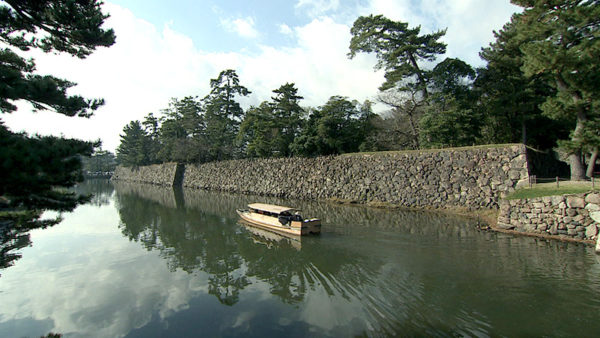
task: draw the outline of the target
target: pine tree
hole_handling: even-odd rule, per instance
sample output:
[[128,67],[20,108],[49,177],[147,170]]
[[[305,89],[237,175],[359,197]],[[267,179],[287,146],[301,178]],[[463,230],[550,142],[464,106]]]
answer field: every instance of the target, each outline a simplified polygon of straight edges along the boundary
[[[115,37],[112,29],[102,29],[102,24],[108,16],[101,12],[101,1],[91,0],[74,0],[58,1],[54,0],[28,1],[7,0],[0,4],[0,41],[23,52],[36,48],[48,52],[65,52],[83,59],[100,46],[108,47],[115,43]],[[36,110],[52,110],[68,116],[90,116],[94,110],[105,102],[101,99],[86,99],[80,96],[67,94],[67,89],[75,85],[74,83],[48,75],[35,74],[35,62],[24,58],[10,48],[0,48],[0,74],[3,80],[0,84],[0,111],[5,113],[15,112],[16,106],[11,102],[21,100],[29,101]]]
[[442,30],[429,34],[421,34],[419,26],[412,28],[405,22],[391,20],[381,15],[360,16],[355,22],[351,30],[352,37],[350,43],[348,56],[352,58],[359,52],[374,53],[378,60],[375,69],[385,69],[385,80],[379,89],[382,93],[379,97],[380,101],[391,108],[391,115],[395,118],[408,121],[409,132],[408,139],[408,148],[416,149],[420,148],[420,135],[419,120],[425,112],[425,106],[429,105],[431,71],[424,69],[421,63],[425,61],[434,61],[438,55],[445,53],[447,44],[439,41],[447,31]]
[[121,141],[117,149],[117,160],[121,165],[126,166],[134,167],[146,165],[151,163],[148,150],[149,142],[149,137],[142,127],[141,123],[137,120],[135,120],[126,125],[123,130],[123,134],[120,135]]
[[209,160],[222,160],[234,158],[237,155],[235,141],[239,130],[239,126],[243,118],[244,112],[239,103],[235,100],[237,96],[246,96],[251,93],[247,88],[241,85],[237,73],[233,70],[229,69],[221,72],[217,78],[210,80],[211,93],[203,99],[205,110],[206,135],[208,146]]
[[78,203],[87,200],[66,190],[57,188],[72,186],[83,179],[81,170],[82,164],[79,156],[90,156],[99,143],[94,143],[49,136],[38,136],[30,137],[22,133],[12,133],[4,125],[0,123],[0,183],[0,196],[7,197],[10,201],[10,206],[16,208],[66,210],[72,210]]
[[360,16],[355,22],[351,30],[352,37],[350,43],[348,57],[353,58],[358,52],[375,53],[378,59],[376,69],[384,69],[386,81],[379,87],[382,91],[399,86],[404,90],[415,90],[420,91],[426,100],[428,96],[427,86],[430,74],[419,65],[419,61],[434,61],[437,56],[446,52],[446,44],[438,41],[446,33],[445,29],[431,34],[420,34],[420,26],[409,28],[407,23],[388,19],[381,15]]
[[308,156],[327,155],[358,152],[373,130],[372,121],[374,114],[371,109],[371,103],[367,101],[361,105],[356,101],[350,101],[347,97],[332,96],[325,105],[311,111],[302,131],[290,147],[295,155]]
[[[15,101],[26,101],[32,104],[34,110],[49,110],[69,116],[88,117],[105,102],[101,99],[87,99],[77,95],[68,95],[66,90],[76,85],[68,80],[35,73],[35,62],[20,55],[36,48],[45,52],[66,53],[82,58],[88,56],[98,47],[109,47],[115,42],[113,29],[103,29],[102,25],[108,16],[101,11],[101,2],[94,0],[51,0],[25,1],[7,0],[0,3],[0,40],[6,47],[0,48],[0,113],[14,113],[17,109]],[[70,209],[81,199],[61,189],[72,186],[82,178],[80,156],[90,156],[97,143],[53,137],[28,136],[24,134],[11,132],[0,123],[0,162],[1,170],[0,195],[9,199],[13,207],[35,208]]]
[[279,150],[282,146],[276,142],[281,142],[280,131],[277,125],[276,118],[273,112],[273,105],[265,100],[257,107],[251,107],[247,112],[240,126],[240,130],[238,136],[238,143],[240,144],[244,154],[249,157],[275,157],[280,156]]
[[168,108],[162,111],[164,117],[161,118],[162,124],[160,130],[160,150],[158,154],[158,158],[165,162],[172,161],[188,163],[199,162],[205,161],[207,157],[206,136],[206,128],[203,113],[202,103],[195,97],[189,96],[180,99],[172,98]]
[[586,176],[582,161],[581,137],[585,124],[588,120],[597,118],[600,98],[600,21],[600,0],[512,0],[513,3],[524,8],[521,18],[517,24],[517,31],[520,36],[526,37],[527,41],[521,48],[524,60],[522,69],[527,77],[547,75],[550,80],[548,84],[556,88],[556,94],[548,97],[541,107],[546,115],[556,118],[574,118],[577,122],[571,135],[570,144],[575,147],[568,148],[572,180],[581,180]]
[[300,132],[303,111],[298,102],[304,98],[298,95],[298,90],[293,83],[287,83],[272,92],[276,94],[272,99],[272,109],[275,116],[275,121],[278,132],[278,139],[276,142],[278,150],[279,156],[289,156],[291,153],[290,146],[295,138]]

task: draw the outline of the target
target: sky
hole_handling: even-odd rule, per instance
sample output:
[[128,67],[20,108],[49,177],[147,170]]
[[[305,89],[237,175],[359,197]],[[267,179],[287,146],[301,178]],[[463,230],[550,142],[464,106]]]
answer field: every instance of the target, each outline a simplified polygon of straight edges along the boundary
[[[302,106],[322,106],[331,96],[339,95],[360,101],[376,99],[378,88],[384,80],[382,71],[374,71],[375,55],[359,54],[351,60],[347,57],[351,25],[360,15],[381,14],[393,20],[408,22],[410,27],[419,26],[424,34],[447,28],[447,34],[441,39],[448,45],[446,54],[439,58],[457,57],[476,67],[485,65],[477,53],[494,40],[493,31],[501,28],[519,8],[504,0],[261,0],[248,1],[228,0],[179,0],[175,1],[141,0],[106,0],[101,8],[110,15],[104,26],[115,29],[116,43],[108,48],[100,48],[86,59],[81,60],[70,56],[30,52],[27,57],[35,57],[38,73],[54,75],[78,83],[68,92],[91,98],[104,98],[106,102],[91,118],[66,117],[49,111],[33,112],[30,103],[17,102],[18,112],[0,115],[11,131],[45,135],[56,135],[87,140],[102,140],[102,149],[113,151],[118,147],[124,125],[134,120],[142,120],[149,112],[157,115],[168,106],[170,99],[191,96],[205,97],[208,93],[210,80],[226,69],[235,69],[241,83],[253,93],[240,101],[245,108],[270,99],[274,90],[286,83],[294,83],[303,97]],[[379,104],[375,109],[381,112],[386,108]]]

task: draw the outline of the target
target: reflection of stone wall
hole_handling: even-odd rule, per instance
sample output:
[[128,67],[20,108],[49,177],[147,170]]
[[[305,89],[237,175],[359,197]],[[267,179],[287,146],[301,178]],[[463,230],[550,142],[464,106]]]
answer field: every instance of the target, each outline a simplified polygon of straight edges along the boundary
[[198,211],[206,214],[229,218],[240,218],[234,210],[244,208],[248,204],[259,200],[262,202],[281,205],[290,205],[301,210],[302,214],[308,217],[319,217],[326,226],[328,232],[344,233],[348,231],[397,230],[402,230],[411,234],[421,234],[432,235],[438,238],[455,237],[475,232],[475,221],[458,216],[426,211],[411,210],[367,208],[357,205],[343,205],[321,201],[297,200],[284,199],[276,197],[261,197],[193,189],[182,189],[144,184],[133,184],[121,182],[115,182],[115,188],[118,194],[130,194],[138,196],[143,199],[150,200],[170,209],[181,208]]
[[593,219],[600,219],[600,193],[587,193],[562,196],[551,196],[517,200],[505,200],[501,202],[497,226],[503,229],[516,230],[522,232],[549,235],[560,235],[578,239],[596,239],[600,224]]
[[325,199],[334,198],[362,203],[383,202],[408,207],[424,208],[428,207],[441,208],[454,206],[480,208],[496,208],[500,195],[513,190],[518,181],[527,178],[527,164],[524,145],[508,145],[503,147],[455,149],[429,151],[397,152],[310,158],[288,158],[226,161],[187,166],[183,181],[185,187],[270,196],[305,199]]
[[183,170],[183,166],[176,163],[165,163],[165,164],[136,167],[129,167],[117,166],[111,180],[145,183],[159,185],[172,186],[180,182],[181,171]]
[[148,184],[142,184],[119,181],[114,181],[113,184],[117,193],[133,195],[152,201],[157,202],[162,205],[171,208],[177,208],[178,204],[176,198],[173,187],[159,186]]

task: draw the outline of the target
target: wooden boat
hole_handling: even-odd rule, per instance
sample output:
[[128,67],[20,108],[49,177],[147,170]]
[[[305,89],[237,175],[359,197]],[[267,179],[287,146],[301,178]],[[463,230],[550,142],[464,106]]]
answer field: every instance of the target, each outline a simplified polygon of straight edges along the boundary
[[248,210],[236,210],[241,218],[254,226],[264,229],[282,234],[299,236],[306,235],[313,233],[318,234],[321,229],[321,224],[320,220],[315,218],[309,219],[303,219],[296,208],[259,203],[248,204]]

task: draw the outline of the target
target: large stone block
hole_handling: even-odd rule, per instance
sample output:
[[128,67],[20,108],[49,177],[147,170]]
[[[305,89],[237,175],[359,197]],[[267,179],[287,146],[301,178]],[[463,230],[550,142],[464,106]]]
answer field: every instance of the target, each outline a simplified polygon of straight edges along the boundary
[[554,205],[558,205],[562,202],[564,201],[564,196],[560,195],[556,196],[551,196],[552,204]]
[[595,222],[600,223],[600,211],[589,212],[590,219],[591,217]]
[[599,205],[600,203],[600,194],[598,193],[589,193],[585,198],[585,202],[589,203],[593,203],[597,205]]
[[577,196],[567,196],[567,205],[571,208],[584,208],[585,206],[585,202],[584,198]]

